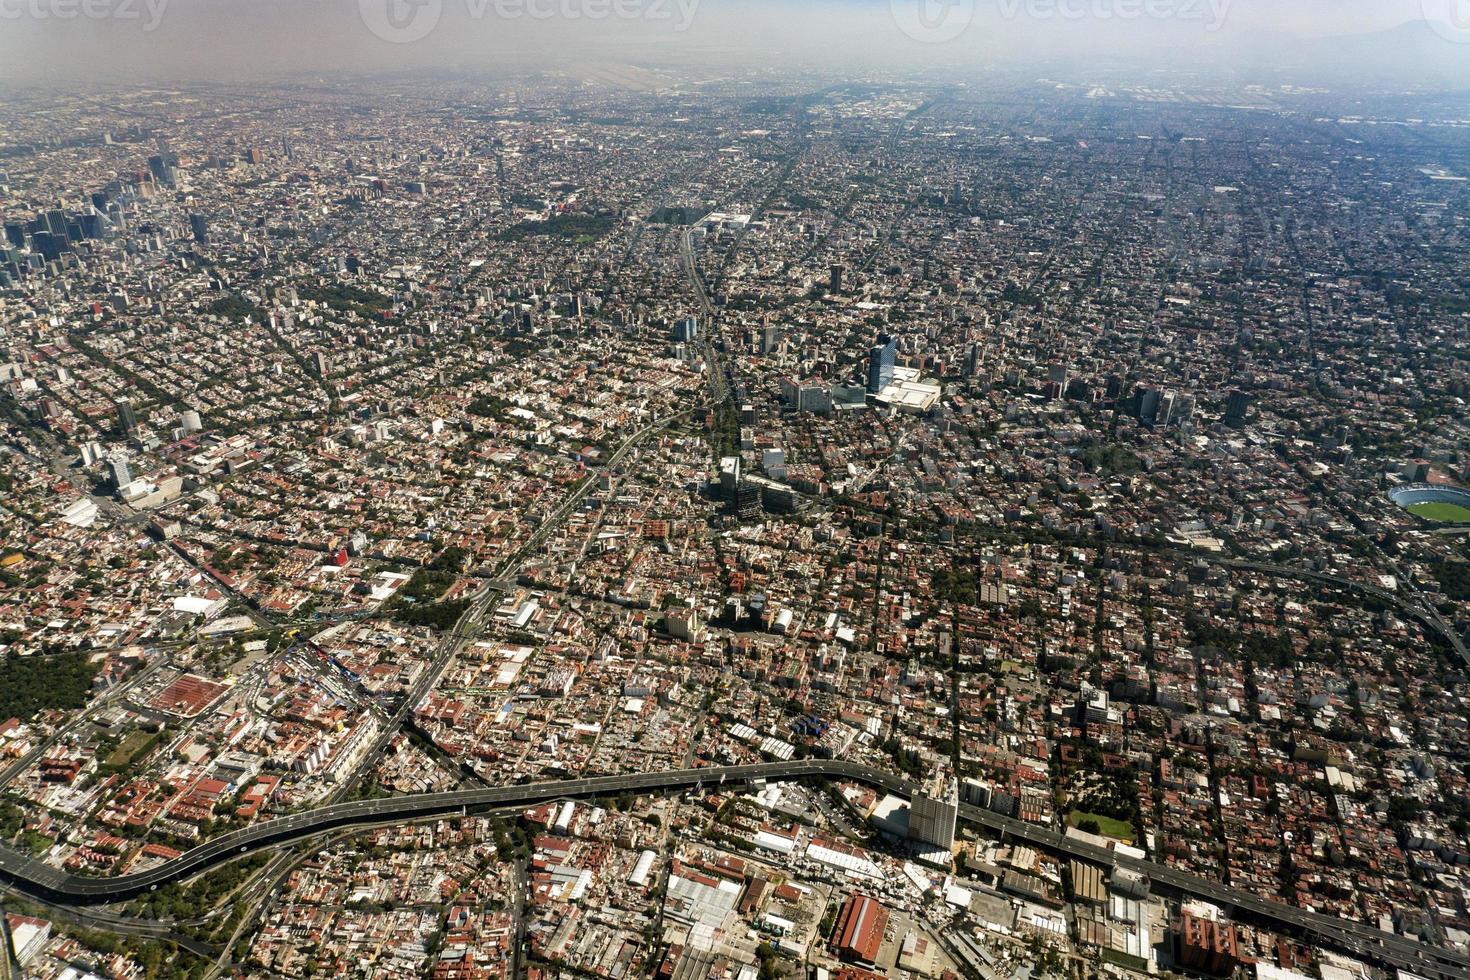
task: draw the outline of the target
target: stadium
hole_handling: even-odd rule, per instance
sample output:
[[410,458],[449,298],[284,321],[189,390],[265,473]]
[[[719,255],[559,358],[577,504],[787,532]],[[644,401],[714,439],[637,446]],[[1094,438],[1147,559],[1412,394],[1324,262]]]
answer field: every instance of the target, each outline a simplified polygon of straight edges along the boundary
[[1420,519],[1436,523],[1457,524],[1470,523],[1470,491],[1456,487],[1416,483],[1395,488],[1389,491],[1389,498],[1397,505]]

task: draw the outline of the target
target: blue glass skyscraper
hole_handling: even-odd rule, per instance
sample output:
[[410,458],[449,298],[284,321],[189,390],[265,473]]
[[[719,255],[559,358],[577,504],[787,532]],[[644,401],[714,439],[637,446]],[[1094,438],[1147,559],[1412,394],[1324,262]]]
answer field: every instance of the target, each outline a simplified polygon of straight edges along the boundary
[[869,361],[867,391],[875,394],[891,384],[894,378],[896,361],[896,341],[888,334],[879,334],[877,345],[869,350]]

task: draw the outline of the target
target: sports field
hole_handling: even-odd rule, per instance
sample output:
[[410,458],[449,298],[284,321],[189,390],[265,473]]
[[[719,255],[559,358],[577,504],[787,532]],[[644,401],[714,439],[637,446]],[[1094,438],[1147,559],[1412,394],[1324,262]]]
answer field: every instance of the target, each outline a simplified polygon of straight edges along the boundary
[[1470,509],[1453,503],[1441,502],[1424,502],[1411,505],[1406,508],[1412,514],[1426,520],[1444,523],[1470,523]]

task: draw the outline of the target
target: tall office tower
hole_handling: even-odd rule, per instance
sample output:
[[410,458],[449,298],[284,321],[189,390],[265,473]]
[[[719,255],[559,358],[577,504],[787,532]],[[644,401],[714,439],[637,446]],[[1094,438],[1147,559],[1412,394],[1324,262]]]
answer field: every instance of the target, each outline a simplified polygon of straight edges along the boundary
[[867,389],[868,393],[877,393],[893,382],[896,364],[896,340],[887,334],[879,334],[877,346],[870,348]]
[[736,490],[740,482],[741,470],[741,461],[739,456],[729,456],[721,458],[719,478],[722,496],[733,501],[735,497]]
[[1172,421],[1178,398],[1177,394],[1172,388],[1163,392],[1161,396],[1155,418],[1155,424],[1161,427],[1167,427]]
[[137,426],[137,420],[131,399],[125,398],[118,400],[116,404],[119,423],[124,433],[131,433]]
[[67,243],[64,236],[54,234],[48,231],[37,231],[32,236],[31,241],[33,250],[49,262],[58,260],[67,247]]
[[315,351],[313,355],[314,368],[319,376],[325,376],[328,372],[329,362],[323,351]]
[[1195,395],[1187,393],[1176,393],[1171,419],[1174,424],[1184,426],[1192,420],[1196,402]]
[[150,172],[155,182],[164,187],[173,188],[177,184],[179,159],[176,154],[168,153],[151,156],[148,162]]
[[192,232],[195,239],[198,244],[205,245],[209,244],[209,232],[207,219],[202,215],[197,213],[190,213],[189,218]]
[[754,483],[742,481],[736,486],[735,497],[735,511],[738,517],[743,520],[751,520],[759,517],[762,511],[762,495],[760,486]]
[[1135,393],[1135,415],[1141,422],[1153,424],[1157,418],[1162,394],[1159,389],[1145,386],[1140,386]]
[[767,354],[774,352],[780,344],[780,331],[779,326],[771,324],[765,324],[762,329],[761,344],[761,352]]
[[835,294],[842,291],[845,268],[842,264],[835,264],[830,267],[829,274],[829,292]]
[[127,460],[121,456],[114,456],[109,460],[109,464],[115,489],[120,489],[131,483],[133,479],[131,468]]
[[953,849],[959,802],[958,781],[952,777],[946,782],[937,775],[921,792],[914,795],[911,801],[907,835],[910,840],[915,840],[945,849]]
[[673,339],[677,342],[686,343],[698,340],[699,334],[698,321],[696,317],[690,316],[681,319],[675,326],[673,332]]
[[1247,393],[1238,389],[1233,389],[1229,394],[1226,413],[1224,418],[1225,424],[1238,427],[1244,423],[1251,401],[1251,396]]
[[965,375],[972,378],[978,376],[979,372],[981,357],[981,347],[979,343],[971,343],[967,351],[965,366]]

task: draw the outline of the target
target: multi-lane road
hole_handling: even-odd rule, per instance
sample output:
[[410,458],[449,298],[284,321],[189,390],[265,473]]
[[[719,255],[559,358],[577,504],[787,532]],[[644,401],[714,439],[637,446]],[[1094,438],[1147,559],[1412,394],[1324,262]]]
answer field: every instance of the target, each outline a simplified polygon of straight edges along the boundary
[[[89,878],[72,875],[8,849],[0,849],[0,879],[48,901],[78,906],[124,900],[194,875],[242,855],[340,828],[498,807],[528,805],[555,799],[684,789],[754,781],[834,778],[857,781],[902,796],[912,796],[916,786],[899,776],[861,764],[830,760],[805,760],[793,762],[617,775],[341,803],[273,820],[221,836],[149,870],[113,878]],[[1041,827],[970,806],[961,807],[961,819],[1056,853],[1147,875],[1159,888],[1212,901],[1325,946],[1431,978],[1470,977],[1470,957],[1350,921],[1292,907],[1160,864],[1123,855]]]
[[728,396],[724,366],[714,345],[714,307],[708,295],[706,286],[699,272],[693,248],[693,237],[694,226],[690,225],[681,232],[681,254],[691,286],[705,320],[702,326],[703,343],[708,377],[710,404],[712,408],[723,404]]

